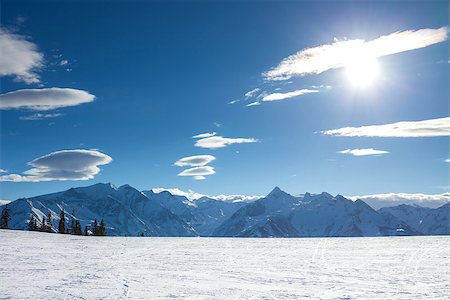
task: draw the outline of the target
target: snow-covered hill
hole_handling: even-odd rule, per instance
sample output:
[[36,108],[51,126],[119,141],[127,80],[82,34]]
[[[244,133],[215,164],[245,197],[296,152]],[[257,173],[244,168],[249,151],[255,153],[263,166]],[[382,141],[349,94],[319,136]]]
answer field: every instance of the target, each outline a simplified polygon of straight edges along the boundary
[[448,299],[450,284],[449,236],[433,236],[366,238],[300,238],[296,239],[214,238],[105,237],[99,238],[22,231],[0,230],[0,299],[207,299],[369,299],[373,300]]
[[213,235],[220,236],[243,237],[309,237],[332,236],[369,236],[392,235],[410,235],[421,234],[402,221],[393,217],[388,218],[373,209],[361,200],[351,201],[339,195],[334,197],[326,193],[315,195],[307,193],[300,197],[295,197],[276,188],[266,197],[256,201],[240,209],[216,229]]

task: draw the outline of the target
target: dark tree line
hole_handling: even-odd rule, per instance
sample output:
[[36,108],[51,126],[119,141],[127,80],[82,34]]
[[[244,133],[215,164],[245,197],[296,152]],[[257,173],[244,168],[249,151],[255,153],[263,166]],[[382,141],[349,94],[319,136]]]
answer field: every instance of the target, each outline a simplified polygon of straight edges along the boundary
[[8,205],[6,204],[2,211],[0,219],[0,229],[9,229],[9,222],[11,218],[10,215]]
[[[58,224],[57,232],[61,234],[83,235],[88,236],[88,235],[99,236],[106,236],[106,225],[102,218],[100,223],[95,219],[92,226],[86,225],[83,231],[79,220],[75,218],[75,212],[73,209],[70,219],[70,228],[66,228],[66,218],[64,209],[62,209],[60,213],[60,218]],[[42,220],[40,225],[38,225],[38,222],[32,214],[30,221],[29,219],[28,228],[30,231],[53,232],[52,227],[52,215],[50,211],[46,219],[43,215]],[[2,214],[2,220],[3,218],[3,212]],[[92,228],[92,230],[89,229]]]

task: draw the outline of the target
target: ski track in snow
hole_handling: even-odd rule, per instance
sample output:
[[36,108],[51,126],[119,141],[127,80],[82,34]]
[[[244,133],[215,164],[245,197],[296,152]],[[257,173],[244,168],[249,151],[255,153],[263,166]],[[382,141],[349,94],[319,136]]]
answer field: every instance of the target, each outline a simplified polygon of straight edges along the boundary
[[88,237],[6,230],[0,230],[0,299],[253,299],[446,299],[450,293],[450,236],[354,238],[299,238],[295,239],[215,238],[150,238],[128,237]]

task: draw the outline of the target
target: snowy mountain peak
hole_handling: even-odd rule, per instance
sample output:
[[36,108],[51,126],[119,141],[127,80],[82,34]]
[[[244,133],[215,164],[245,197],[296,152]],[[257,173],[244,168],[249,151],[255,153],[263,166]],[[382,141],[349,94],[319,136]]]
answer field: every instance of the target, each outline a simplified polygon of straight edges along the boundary
[[113,184],[110,182],[106,183],[100,183],[94,184],[90,186],[86,187],[87,188],[92,188],[96,187],[101,188],[112,189],[117,190],[117,187]]
[[129,185],[129,184],[125,184],[123,185],[118,188],[120,190],[127,189],[131,189],[134,188]]
[[320,195],[321,197],[326,198],[332,198],[334,197],[330,194],[326,192],[322,192]]
[[270,198],[274,197],[277,198],[281,196],[282,195],[287,194],[278,187],[276,186],[267,196],[267,198],[272,197]]
[[347,201],[348,199],[343,196],[339,194],[335,196],[335,199],[338,201],[342,201],[343,200]]

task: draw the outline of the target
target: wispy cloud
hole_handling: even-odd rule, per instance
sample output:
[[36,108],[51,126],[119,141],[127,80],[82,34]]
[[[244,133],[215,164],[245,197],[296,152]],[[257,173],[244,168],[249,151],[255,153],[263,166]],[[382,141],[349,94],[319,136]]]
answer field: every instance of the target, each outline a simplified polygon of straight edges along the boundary
[[258,142],[258,140],[253,138],[228,138],[221,136],[214,136],[210,137],[202,138],[196,141],[195,146],[198,147],[212,149],[222,148],[232,144],[253,143]]
[[182,158],[175,162],[174,165],[182,167],[185,166],[204,166],[216,159],[215,158],[215,157],[211,155],[198,155],[194,156],[190,156]]
[[283,93],[275,93],[269,94],[263,97],[262,101],[277,101],[284,100],[295,97],[307,94],[320,92],[318,91],[320,90],[303,89],[299,89],[301,90],[296,90],[291,92]]
[[31,121],[38,120],[42,120],[51,118],[55,118],[63,116],[63,114],[59,113],[49,114],[45,114],[37,113],[35,114],[34,114],[26,116],[20,116],[19,119],[22,120],[27,120]]
[[347,154],[355,156],[362,156],[377,155],[381,155],[389,153],[388,151],[381,150],[377,150],[372,148],[369,148],[365,149],[348,149],[340,151],[338,151],[338,153],[345,154]]
[[0,47],[1,51],[0,60],[0,76],[12,76],[15,80],[24,82],[28,84],[37,83],[40,81],[37,71],[43,67],[44,59],[44,55],[38,51],[37,46],[25,37],[21,35],[10,32],[4,29],[0,29]]
[[364,201],[375,209],[378,209],[382,207],[388,207],[395,206],[403,204],[414,205],[418,205],[426,207],[436,208],[450,202],[450,193],[436,194],[423,194],[419,193],[415,194],[401,193],[386,193],[384,194],[378,194],[355,196],[346,197],[354,201],[360,199]]
[[255,88],[245,93],[244,95],[246,99],[252,98],[254,96],[262,89],[259,88]]
[[347,127],[331,130],[321,131],[322,134],[336,136],[359,137],[427,137],[450,136],[450,117],[441,118],[419,121],[406,121],[388,124],[357,127]]
[[350,40],[337,40],[333,43],[319,46],[302,50],[282,60],[278,66],[271,70],[263,73],[263,77],[268,80],[286,80],[294,76],[303,76],[309,74],[319,74],[330,69],[338,68],[342,67],[360,57],[364,57],[375,58],[398,53],[411,50],[423,48],[447,40],[448,27],[444,27],[436,29],[426,29],[402,31],[383,36],[371,41],[365,41],[360,39]]
[[67,150],[57,151],[41,157],[39,157],[28,163],[32,168],[20,174],[8,174],[0,176],[0,181],[25,182],[35,182],[61,180],[87,180],[91,179],[101,171],[97,166],[109,164],[112,160],[111,157],[96,150],[88,150],[76,149],[74,150]]
[[0,95],[0,110],[15,109],[26,109],[42,111],[55,109],[65,107],[75,106],[94,101],[95,96],[86,91],[68,88],[45,88],[41,89],[23,89],[10,92]]
[[213,167],[209,166],[198,166],[200,167],[195,167],[187,169],[179,173],[178,176],[188,176],[192,177],[196,180],[204,180],[206,176],[215,174],[215,171]]
[[237,103],[241,100],[237,99],[235,100],[230,101],[227,103],[231,105]]
[[254,101],[256,102],[252,102],[246,105],[246,107],[249,107],[261,105],[262,104],[258,101]]
[[204,133],[196,135],[195,135],[191,138],[205,138],[214,136],[218,133],[214,132],[209,132],[211,133]]

